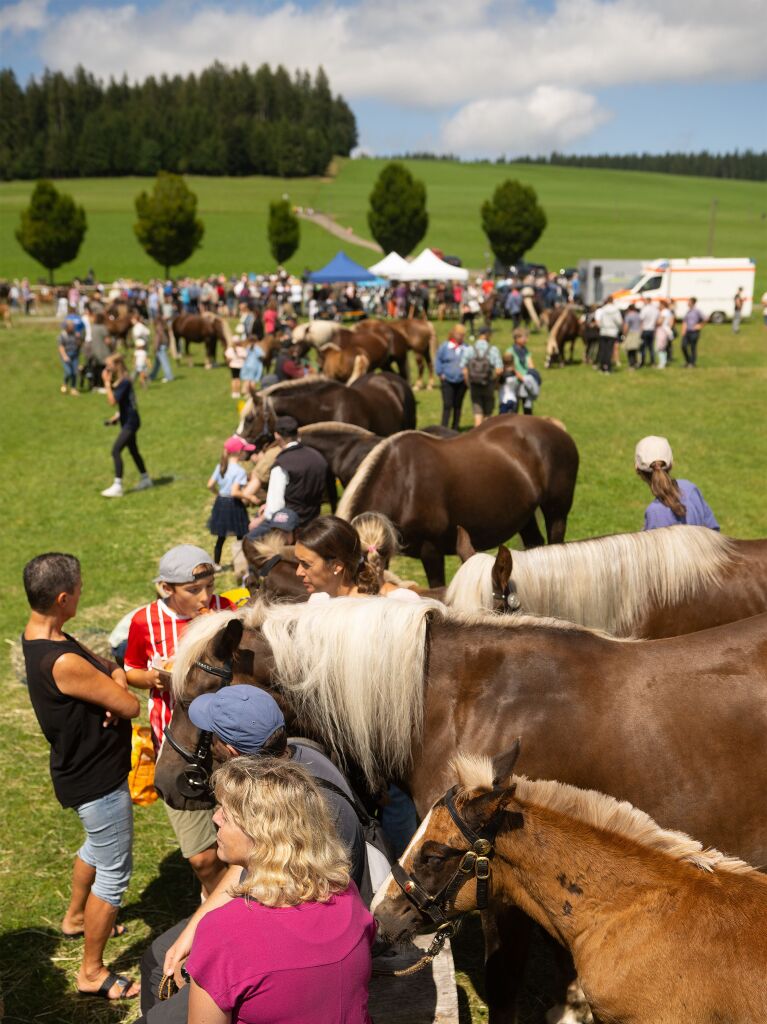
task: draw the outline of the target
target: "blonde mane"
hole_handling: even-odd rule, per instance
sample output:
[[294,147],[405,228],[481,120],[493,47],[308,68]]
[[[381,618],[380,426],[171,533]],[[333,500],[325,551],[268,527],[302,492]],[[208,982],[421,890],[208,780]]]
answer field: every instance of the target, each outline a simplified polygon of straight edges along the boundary
[[[194,662],[209,657],[210,643],[232,618],[238,618],[246,629],[260,629],[273,652],[275,684],[290,696],[298,711],[313,722],[331,748],[358,763],[372,786],[383,776],[394,777],[408,767],[412,745],[419,740],[422,724],[427,621],[481,627],[496,631],[532,628],[599,633],[556,620],[523,616],[503,617],[483,612],[464,614],[451,611],[437,601],[402,602],[377,596],[300,604],[271,604],[261,601],[232,612],[218,612],[195,619],[186,630],[177,649],[172,676],[173,693],[177,700],[184,697],[186,681]],[[623,642],[609,637],[611,643]]]
[[[704,848],[702,844],[682,832],[663,829],[647,814],[626,801],[621,801],[597,791],[583,789],[556,781],[529,779],[525,776],[514,775],[511,780],[516,785],[515,798],[521,802],[540,807],[573,819],[595,829],[612,834],[710,873],[717,871],[741,874],[757,871],[754,867],[739,859],[728,856],[713,848]],[[492,789],[494,772],[492,762],[488,757],[460,754],[450,762],[463,790]]]
[[[733,541],[705,527],[685,526],[610,536],[513,552],[512,582],[524,610],[532,614],[558,617],[619,636],[632,635],[651,601],[659,605],[680,603],[706,587],[716,586],[719,578],[734,557]],[[460,566],[447,591],[446,604],[459,610],[492,607],[491,573],[495,558],[479,553]]]
[[352,434],[368,437],[372,437],[376,436],[373,432],[354,424],[346,423],[335,421],[320,421],[299,428],[299,435],[321,432]]
[[295,545],[286,545],[284,539],[284,534],[280,531],[275,530],[254,541],[249,542],[258,555],[265,558],[268,558],[278,554],[285,560],[290,561],[296,561],[295,556]]

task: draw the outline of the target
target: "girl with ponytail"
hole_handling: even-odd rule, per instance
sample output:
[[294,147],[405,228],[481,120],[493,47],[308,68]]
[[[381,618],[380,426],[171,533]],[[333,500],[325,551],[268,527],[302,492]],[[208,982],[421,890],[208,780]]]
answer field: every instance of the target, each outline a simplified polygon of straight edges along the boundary
[[697,486],[685,479],[676,480],[669,475],[674,461],[672,451],[667,438],[656,436],[647,436],[638,443],[635,450],[635,466],[637,474],[650,486],[654,499],[645,510],[644,530],[676,525],[699,525],[717,530],[721,528]]

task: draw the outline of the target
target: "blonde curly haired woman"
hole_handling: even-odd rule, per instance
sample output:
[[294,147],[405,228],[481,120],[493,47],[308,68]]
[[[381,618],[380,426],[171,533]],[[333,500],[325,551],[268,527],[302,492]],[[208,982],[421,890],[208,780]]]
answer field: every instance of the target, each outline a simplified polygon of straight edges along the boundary
[[375,925],[350,878],[348,859],[337,837],[321,794],[305,769],[294,763],[268,758],[237,757],[225,763],[211,778],[218,805],[213,821],[218,827],[218,857],[245,869],[238,885],[232,889],[232,901],[206,915],[199,923],[186,969],[190,977],[189,1024],[259,1024],[278,1020],[300,1022],[320,1019],[326,1024],[370,1024],[367,1003]]

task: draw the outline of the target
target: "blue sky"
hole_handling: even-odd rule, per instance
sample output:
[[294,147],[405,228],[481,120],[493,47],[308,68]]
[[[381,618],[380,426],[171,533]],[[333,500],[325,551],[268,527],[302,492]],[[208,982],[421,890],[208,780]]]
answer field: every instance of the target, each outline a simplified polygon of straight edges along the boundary
[[547,153],[553,148],[575,153],[752,148],[763,149],[766,141],[767,63],[764,52],[762,0],[583,0],[476,0],[456,8],[438,0],[329,0],[286,3],[232,0],[134,0],[130,3],[113,0],[0,0],[0,41],[2,65],[12,67],[22,81],[48,67],[70,71],[78,62],[101,77],[189,72],[218,59],[227,64],[282,63],[290,69],[325,67],[334,89],[346,96],[357,116],[361,147],[371,154],[427,150],[471,157]]

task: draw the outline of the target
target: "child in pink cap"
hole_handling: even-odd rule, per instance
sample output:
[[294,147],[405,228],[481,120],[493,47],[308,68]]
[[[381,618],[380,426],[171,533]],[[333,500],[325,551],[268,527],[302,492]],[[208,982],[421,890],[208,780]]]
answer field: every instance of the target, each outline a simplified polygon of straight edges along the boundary
[[240,461],[241,457],[249,458],[255,450],[255,446],[246,442],[238,435],[233,435],[225,442],[219,463],[208,481],[207,488],[217,494],[208,524],[209,531],[217,538],[214,553],[214,562],[220,563],[225,540],[228,535],[234,535],[239,542],[248,531],[248,516],[242,498],[244,489],[248,481],[248,476]]

